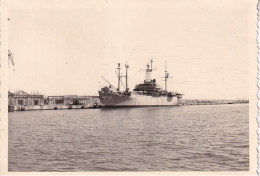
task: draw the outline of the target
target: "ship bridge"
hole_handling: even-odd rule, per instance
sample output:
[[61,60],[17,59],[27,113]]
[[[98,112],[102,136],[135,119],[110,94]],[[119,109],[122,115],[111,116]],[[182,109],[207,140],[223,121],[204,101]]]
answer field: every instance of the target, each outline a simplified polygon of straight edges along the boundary
[[158,87],[156,83],[156,80],[154,79],[150,81],[151,82],[146,81],[145,80],[143,84],[140,84],[136,85],[135,89],[133,90],[135,91],[139,91],[154,92],[163,92],[160,90],[162,89]]

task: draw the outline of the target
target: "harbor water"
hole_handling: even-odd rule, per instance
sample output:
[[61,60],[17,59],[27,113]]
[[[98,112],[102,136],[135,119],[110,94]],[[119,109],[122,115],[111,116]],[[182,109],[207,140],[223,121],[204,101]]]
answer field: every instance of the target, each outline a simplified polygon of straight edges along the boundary
[[33,111],[13,112],[9,113],[9,122],[8,171],[25,172],[23,171],[59,172],[102,171],[215,171],[249,171],[249,104],[227,104],[225,105],[212,105],[168,107],[133,108],[61,110],[43,111],[45,110]]

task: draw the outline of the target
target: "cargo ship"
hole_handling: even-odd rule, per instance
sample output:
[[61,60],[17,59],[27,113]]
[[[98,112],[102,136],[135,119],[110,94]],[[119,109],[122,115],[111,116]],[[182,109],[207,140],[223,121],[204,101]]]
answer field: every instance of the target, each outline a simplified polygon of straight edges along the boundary
[[[137,107],[168,106],[178,106],[182,98],[183,94],[171,91],[167,91],[167,82],[169,75],[165,67],[165,73],[164,77],[165,85],[165,89],[160,88],[157,84],[155,79],[151,79],[151,74],[154,69],[152,67],[153,60],[151,60],[147,67],[144,71],[145,71],[145,77],[144,82],[136,85],[133,91],[129,91],[128,84],[128,73],[129,65],[125,63],[125,68],[126,70],[125,75],[121,75],[120,72],[121,68],[118,62],[117,72],[118,82],[118,87],[116,88],[106,80],[110,85],[102,88],[99,92],[99,96],[102,107]],[[120,88],[120,83],[122,83],[123,76],[125,79],[125,89],[121,91]]]

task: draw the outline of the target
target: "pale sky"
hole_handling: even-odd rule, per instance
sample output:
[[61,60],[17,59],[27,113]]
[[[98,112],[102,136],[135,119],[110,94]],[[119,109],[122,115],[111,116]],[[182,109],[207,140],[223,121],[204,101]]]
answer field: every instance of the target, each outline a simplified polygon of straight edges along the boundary
[[106,7],[89,8],[84,6],[80,8],[12,8],[9,12],[9,49],[13,52],[15,67],[9,67],[9,86],[10,90],[21,89],[29,92],[35,90],[42,92],[46,95],[82,94],[89,95],[97,95],[100,88],[107,83],[100,78],[103,76],[114,85],[117,86],[116,68],[119,61],[123,67],[126,61],[129,65],[129,86],[131,91],[137,83],[141,83],[144,79],[145,72],[139,72],[140,69],[145,68],[150,59],[154,58],[153,67],[157,69],[151,74],[164,89],[164,83],[160,77],[164,76],[164,63],[167,62],[167,70],[173,78],[169,80],[168,90],[177,91],[185,94],[184,98],[211,99],[225,99],[248,98],[248,53],[247,10],[242,8],[192,8],[188,9],[171,7],[165,8],[143,8],[128,7],[120,8]]

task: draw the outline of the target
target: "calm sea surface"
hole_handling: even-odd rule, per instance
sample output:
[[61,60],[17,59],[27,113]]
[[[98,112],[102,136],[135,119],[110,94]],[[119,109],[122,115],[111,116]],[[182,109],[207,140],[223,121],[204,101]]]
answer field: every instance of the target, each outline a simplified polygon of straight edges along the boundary
[[235,171],[247,171],[249,167],[249,118],[248,114],[249,108],[248,104],[240,104],[236,105],[217,105],[170,107],[114,109],[52,110],[15,112],[9,113],[9,171],[106,171]]

